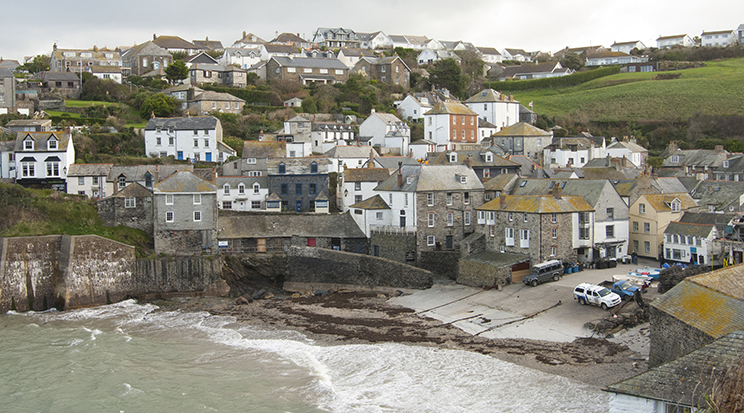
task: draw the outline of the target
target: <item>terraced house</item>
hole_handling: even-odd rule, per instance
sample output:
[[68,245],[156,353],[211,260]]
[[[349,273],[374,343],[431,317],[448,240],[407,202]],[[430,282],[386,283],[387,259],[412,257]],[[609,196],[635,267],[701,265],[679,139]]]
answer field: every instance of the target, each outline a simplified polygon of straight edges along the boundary
[[282,57],[274,56],[267,62],[266,69],[266,76],[267,80],[288,80],[297,81],[305,85],[312,83],[326,84],[345,83],[348,79],[349,69],[344,63],[337,59]]
[[24,132],[18,134],[15,143],[15,159],[16,183],[28,187],[50,188],[66,193],[66,179],[69,167],[75,160],[75,152],[72,137],[69,133],[57,132]]
[[433,109],[424,114],[425,135],[425,139],[436,143],[438,150],[456,150],[459,144],[476,144],[478,141],[477,131],[478,127],[478,114],[458,101],[448,100],[434,105]]
[[173,156],[177,159],[181,160],[185,159],[194,161],[221,162],[236,154],[235,150],[226,145],[222,141],[222,127],[220,122],[216,117],[207,116],[203,117],[161,118],[151,118],[145,128],[145,149],[148,157],[162,157]]
[[640,256],[655,258],[662,255],[662,245],[664,233],[670,222],[678,221],[687,210],[697,207],[697,203],[687,192],[682,193],[642,194],[630,205],[629,216],[631,226],[629,234],[630,252],[634,251]]

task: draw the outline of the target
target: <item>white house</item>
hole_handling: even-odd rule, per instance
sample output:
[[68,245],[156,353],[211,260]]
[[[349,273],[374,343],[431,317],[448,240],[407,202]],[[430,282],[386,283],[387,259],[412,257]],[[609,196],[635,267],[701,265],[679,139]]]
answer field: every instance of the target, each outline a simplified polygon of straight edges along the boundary
[[496,48],[490,47],[476,47],[481,56],[483,60],[486,64],[495,64],[503,62],[503,56]]
[[89,198],[94,199],[104,198],[113,194],[113,190],[107,190],[107,178],[114,164],[71,164],[68,170],[67,179],[67,193],[72,194],[85,195]]
[[379,184],[390,176],[388,168],[376,168],[366,167],[364,168],[345,168],[340,171],[338,182],[337,196],[339,199],[338,206],[344,212],[348,210],[351,205],[357,204],[376,195],[375,189]]
[[15,178],[15,141],[0,141],[0,178],[7,179],[11,179]]
[[435,49],[430,49],[426,48],[417,57],[417,61],[419,65],[432,64],[437,61],[447,59],[453,59],[459,63],[461,59],[457,54],[452,51],[447,50]]
[[496,133],[503,128],[519,122],[519,117],[520,103],[514,99],[511,95],[508,96],[492,89],[485,89],[465,100],[465,105],[479,115],[478,117],[497,127]]
[[145,150],[148,157],[162,157],[173,156],[177,159],[184,160],[215,162],[223,162],[231,156],[235,156],[236,152],[222,142],[222,127],[220,122],[217,118],[210,116],[194,117],[168,118],[153,118],[149,120],[145,130]]
[[372,146],[376,146],[382,148],[388,148],[392,152],[397,152],[398,155],[404,155],[408,154],[408,146],[410,142],[410,128],[407,123],[403,122],[394,115],[386,113],[377,113],[373,108],[370,115],[359,127],[359,132],[360,138],[370,138],[365,140]]
[[260,62],[261,60],[261,51],[258,47],[248,48],[227,47],[218,61],[222,66],[236,65],[245,70]]
[[431,141],[427,139],[421,139],[412,142],[408,145],[409,153],[413,159],[420,160],[426,160],[428,154],[432,153],[437,151],[437,146],[436,142]]
[[312,122],[310,137],[311,138],[312,152],[317,153],[325,153],[330,150],[335,146],[340,146],[347,145],[356,138],[354,130],[351,125],[333,122]]
[[370,33],[356,33],[359,37],[361,42],[360,47],[367,49],[392,48],[393,43],[388,35],[381,31]]
[[640,41],[636,40],[635,41],[623,42],[616,42],[611,46],[610,50],[613,52],[620,52],[628,54],[634,49],[642,50],[646,50],[646,46]]
[[335,146],[324,154],[331,162],[329,166],[329,173],[338,172],[342,172],[346,168],[354,169],[355,168],[362,168],[366,161],[379,155],[372,147],[368,146],[347,145],[343,146]]
[[268,177],[254,176],[221,176],[216,178],[218,207],[222,210],[251,211],[266,210],[266,200],[269,194]]
[[505,48],[505,49],[500,50],[504,60],[510,60],[522,62],[528,62],[532,60],[530,54],[522,49]]
[[285,101],[284,102],[284,106],[287,107],[301,107],[302,101],[303,100],[297,97],[294,97]]
[[700,35],[701,41],[701,45],[704,47],[724,47],[734,45],[737,43],[737,37],[735,31],[731,30],[724,30],[722,31],[718,31],[704,32]]
[[693,47],[695,44],[694,40],[687,34],[680,35],[662,36],[656,39],[657,44],[657,48],[662,49],[672,48],[670,47],[677,45],[685,47]]
[[75,160],[75,151],[71,134],[63,132],[52,131],[50,132],[23,132],[18,134],[16,138],[14,152],[15,161],[16,183],[26,186],[32,185],[46,187],[66,192],[66,180],[68,169]]
[[[577,168],[581,168],[590,160],[596,158],[604,158],[606,155],[606,148],[604,142],[604,138],[596,138],[577,137],[573,138],[554,138],[553,143],[545,147],[543,151],[544,155],[544,161],[543,165],[551,165],[568,166]],[[594,139],[601,140],[601,144],[595,144]]]
[[607,156],[608,155],[615,158],[622,158],[624,157],[628,159],[637,167],[643,167],[647,161],[648,155],[648,150],[637,144],[636,139],[632,139],[629,141],[616,141],[611,143],[606,149]]
[[432,104],[426,96],[417,97],[413,95],[409,95],[401,101],[394,102],[394,106],[396,107],[399,114],[403,119],[409,119],[415,120],[423,118],[424,114],[432,109]]
[[[379,194],[372,197],[356,203],[349,208],[351,211],[351,216],[360,228],[365,234],[369,238],[371,234],[371,227],[390,226],[392,218],[392,210],[382,198]],[[374,251],[373,255],[378,256]]]
[[649,61],[648,56],[636,56],[621,52],[601,52],[587,56],[585,66],[622,65],[636,63],[644,63]]

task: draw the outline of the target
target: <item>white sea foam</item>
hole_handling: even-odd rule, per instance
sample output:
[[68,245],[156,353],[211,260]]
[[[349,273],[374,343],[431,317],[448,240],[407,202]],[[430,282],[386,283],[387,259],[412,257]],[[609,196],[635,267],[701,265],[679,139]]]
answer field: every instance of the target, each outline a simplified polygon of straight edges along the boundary
[[141,390],[133,387],[129,384],[127,383],[123,383],[124,387],[125,387],[125,391],[121,396],[121,397],[134,396],[145,393]]

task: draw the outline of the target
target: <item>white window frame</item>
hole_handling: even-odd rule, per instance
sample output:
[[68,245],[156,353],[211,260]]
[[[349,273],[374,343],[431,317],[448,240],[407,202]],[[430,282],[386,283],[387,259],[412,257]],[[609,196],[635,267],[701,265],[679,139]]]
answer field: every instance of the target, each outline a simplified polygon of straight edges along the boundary
[[136,208],[136,198],[132,197],[125,197],[125,208]]
[[173,205],[174,203],[174,195],[172,194],[166,194],[165,197],[165,204],[168,205]]
[[454,213],[452,212],[448,212],[447,215],[447,226],[454,226]]
[[428,227],[434,227],[435,225],[435,214],[433,213],[428,213],[427,221],[428,225]]
[[436,241],[435,240],[435,236],[433,235],[428,235],[427,238],[427,246],[434,246]]
[[427,194],[427,206],[434,206],[434,193],[430,192],[428,193]]
[[201,194],[194,194],[193,197],[193,205],[201,205]]
[[193,221],[196,222],[200,222],[201,220],[201,211],[193,211]]
[[471,211],[465,211],[464,214],[464,225],[469,226],[471,225]]

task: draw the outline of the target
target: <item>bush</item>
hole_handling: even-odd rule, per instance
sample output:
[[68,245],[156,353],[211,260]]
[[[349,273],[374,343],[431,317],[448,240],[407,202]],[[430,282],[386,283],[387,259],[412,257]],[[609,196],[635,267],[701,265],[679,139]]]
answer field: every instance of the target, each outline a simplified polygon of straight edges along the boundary
[[612,66],[610,67],[603,67],[584,72],[558,77],[524,80],[513,80],[490,82],[486,82],[484,86],[505,92],[522,91],[526,90],[575,86],[598,78],[620,73],[620,66]]

